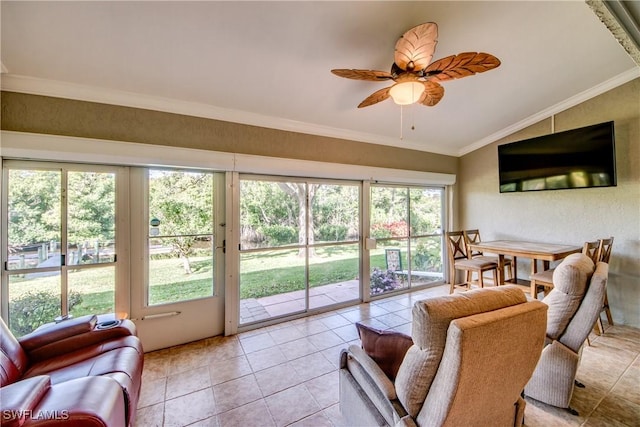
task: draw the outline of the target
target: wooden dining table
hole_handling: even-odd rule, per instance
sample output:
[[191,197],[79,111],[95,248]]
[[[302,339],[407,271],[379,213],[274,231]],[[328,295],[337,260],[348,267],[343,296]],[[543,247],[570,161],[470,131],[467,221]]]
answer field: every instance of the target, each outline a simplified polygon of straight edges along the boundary
[[[549,262],[560,260],[573,253],[581,252],[582,248],[581,246],[532,242],[525,241],[503,240],[496,240],[494,241],[486,241],[469,244],[469,249],[473,251],[479,251],[485,253],[497,254],[499,259],[498,274],[498,280],[501,285],[505,284],[504,264],[505,256],[513,256],[515,265],[517,257],[527,258],[531,259],[531,275],[537,273],[537,260],[543,261],[543,269],[549,269]],[[535,299],[536,290],[532,288],[531,294]],[[517,275],[513,276],[512,281],[517,283]],[[513,271],[517,271],[517,266]]]

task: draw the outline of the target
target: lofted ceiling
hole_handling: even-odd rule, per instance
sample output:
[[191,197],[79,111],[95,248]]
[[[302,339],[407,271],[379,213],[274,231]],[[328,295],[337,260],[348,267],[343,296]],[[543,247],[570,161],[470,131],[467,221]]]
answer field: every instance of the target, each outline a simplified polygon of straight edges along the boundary
[[[268,127],[460,156],[639,76],[640,69],[587,4],[581,1],[531,2],[514,1],[482,2],[310,1],[258,2],[111,1],[40,2],[1,1],[1,86],[7,90],[79,99],[160,110]],[[335,68],[390,70],[396,41],[407,29],[430,20],[439,24],[439,37],[433,60],[462,52],[479,51],[493,54],[503,62],[497,69],[462,79],[443,82],[445,97],[434,107],[418,106],[400,107],[389,100],[361,109],[355,107],[370,94],[389,83],[342,79],[329,72]]]

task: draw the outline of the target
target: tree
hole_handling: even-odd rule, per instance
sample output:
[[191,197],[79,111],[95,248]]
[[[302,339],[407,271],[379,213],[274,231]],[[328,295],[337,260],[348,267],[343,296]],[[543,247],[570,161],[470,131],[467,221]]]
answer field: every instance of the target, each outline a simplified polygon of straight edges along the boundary
[[[298,201],[298,223],[299,231],[298,244],[301,246],[298,252],[299,257],[305,257],[305,245],[312,246],[315,242],[315,237],[313,221],[309,221],[307,226],[307,213],[309,218],[313,218],[313,213],[312,208],[315,195],[319,185],[315,184],[295,183],[279,183],[280,188],[286,193]],[[314,248],[309,248],[309,257],[315,256],[315,252]],[[307,197],[309,201],[307,206]],[[308,229],[308,238],[307,235],[307,227]]]
[[9,216],[8,233],[10,246],[22,246],[51,241],[60,241],[60,203],[61,173],[57,171],[10,170],[8,182],[8,198],[9,202],[8,209]]
[[160,221],[160,234],[164,242],[171,245],[173,251],[183,262],[183,267],[186,274],[192,274],[191,264],[189,258],[193,253],[193,248],[199,239],[213,234],[213,174],[207,173],[172,171],[151,171],[149,182],[149,211],[150,219],[155,218]]
[[68,244],[80,246],[84,244],[96,242],[108,243],[115,241],[115,173],[82,172],[70,171],[68,175],[68,206],[67,210],[68,224]]

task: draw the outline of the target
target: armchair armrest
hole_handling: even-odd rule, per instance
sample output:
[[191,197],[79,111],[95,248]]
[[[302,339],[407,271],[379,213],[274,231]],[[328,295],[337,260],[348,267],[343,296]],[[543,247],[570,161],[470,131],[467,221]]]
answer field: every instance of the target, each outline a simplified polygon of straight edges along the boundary
[[6,427],[21,426],[26,418],[33,412],[50,388],[50,376],[42,375],[18,381],[0,388],[0,424]]
[[91,331],[95,326],[97,322],[97,316],[93,315],[89,315],[76,318],[72,318],[58,323],[44,324],[34,331],[21,337],[18,340],[23,349],[28,352],[40,347],[71,337]]
[[18,339],[28,358],[33,363],[75,351],[92,345],[122,337],[136,335],[135,324],[128,319],[118,320],[108,315],[103,316],[89,315],[74,319],[70,319],[57,324],[46,325]]
[[[373,359],[367,355],[365,351],[360,347],[352,344],[348,349],[348,353],[346,354],[346,358],[350,357],[356,360],[376,386],[385,396],[388,400],[395,400],[397,397],[394,384],[386,375]],[[346,360],[344,363],[348,363]]]
[[534,372],[531,378],[525,387],[525,395],[553,406],[564,408],[568,408],[573,393],[574,383],[578,367],[580,355],[558,341],[554,341],[544,348]]

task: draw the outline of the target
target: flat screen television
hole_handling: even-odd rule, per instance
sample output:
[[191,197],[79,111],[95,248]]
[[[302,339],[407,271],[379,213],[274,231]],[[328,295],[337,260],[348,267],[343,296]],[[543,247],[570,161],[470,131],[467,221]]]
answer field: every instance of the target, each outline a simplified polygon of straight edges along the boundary
[[616,186],[615,138],[614,133],[614,121],[603,123],[502,145],[498,147],[500,193]]

